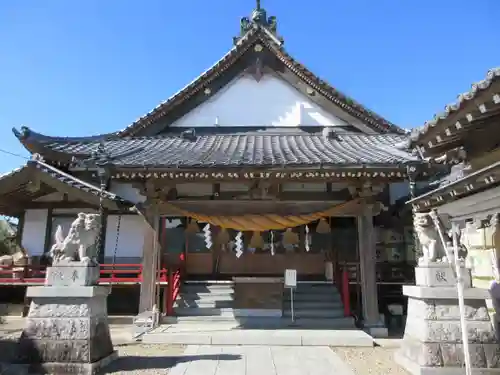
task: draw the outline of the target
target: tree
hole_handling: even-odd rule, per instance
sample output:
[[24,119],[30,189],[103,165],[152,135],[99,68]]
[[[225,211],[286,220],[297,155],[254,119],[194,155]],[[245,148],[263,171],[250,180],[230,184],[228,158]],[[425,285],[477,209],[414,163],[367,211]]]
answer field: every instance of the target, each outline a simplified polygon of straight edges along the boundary
[[10,255],[15,253],[18,249],[16,241],[16,234],[8,221],[4,219],[0,219],[0,255]]

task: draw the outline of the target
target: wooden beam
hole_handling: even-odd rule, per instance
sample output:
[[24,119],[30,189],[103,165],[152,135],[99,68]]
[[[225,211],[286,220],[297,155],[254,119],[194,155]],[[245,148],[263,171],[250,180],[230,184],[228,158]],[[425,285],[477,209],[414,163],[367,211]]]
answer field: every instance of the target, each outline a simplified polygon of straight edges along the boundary
[[47,213],[47,219],[45,231],[44,248],[44,254],[48,252],[50,250],[50,246],[52,241],[52,230],[53,222],[52,224],[53,218],[53,210],[48,208]]
[[[331,208],[337,204],[342,204],[343,202],[336,202],[306,201],[302,202],[292,201],[219,201],[208,200],[206,201],[183,201],[159,203],[159,215],[183,216],[183,212],[196,212],[200,214],[219,216],[238,216],[248,214],[266,214],[289,215],[301,215],[326,210]],[[336,216],[356,216],[359,212],[358,205],[342,208]]]
[[[330,192],[282,192],[273,196],[272,194],[266,199],[251,199],[258,202],[261,201],[270,201],[268,200],[277,201],[330,201],[342,201],[347,200],[351,197],[349,192],[346,188],[342,190]],[[223,201],[228,201],[232,200],[236,202],[243,200],[246,201],[251,198],[244,199],[240,197],[247,197],[248,193],[232,191],[234,192],[221,192],[217,195],[214,194],[214,199],[212,195],[202,196],[179,196],[176,201],[203,201],[215,199]]]
[[[46,184],[52,187],[58,191],[62,193],[67,193],[69,196],[77,198],[79,200],[95,205],[99,205],[99,197],[93,194],[71,186],[57,179],[52,177],[46,173],[40,172],[38,175],[41,181]],[[117,204],[109,199],[103,199],[103,205],[107,208],[117,210],[118,208]]]
[[156,172],[122,170],[113,174],[113,179],[128,182],[140,181],[153,174],[163,181],[170,178],[172,183],[219,183],[224,182],[241,183],[262,180],[272,183],[279,184],[291,182],[298,183],[314,183],[337,182],[351,184],[358,184],[362,181],[370,181],[374,184],[383,184],[391,182],[399,182],[407,179],[406,166],[395,166],[391,167],[374,169],[366,168],[353,168],[348,170],[330,169],[293,172],[289,170],[270,172],[248,172],[230,171],[222,169],[218,172],[213,172],[209,171],[205,172],[179,171],[172,172],[167,169]]
[[142,256],[143,279],[141,285],[139,303],[139,313],[150,310],[155,303],[155,290],[156,266],[156,252],[159,246],[158,241],[159,219],[157,201],[152,201],[145,205],[142,213],[145,221],[144,226],[144,238]]
[[18,245],[22,246],[22,240],[25,223],[25,214],[24,212],[19,216],[18,221],[16,237],[16,242]]

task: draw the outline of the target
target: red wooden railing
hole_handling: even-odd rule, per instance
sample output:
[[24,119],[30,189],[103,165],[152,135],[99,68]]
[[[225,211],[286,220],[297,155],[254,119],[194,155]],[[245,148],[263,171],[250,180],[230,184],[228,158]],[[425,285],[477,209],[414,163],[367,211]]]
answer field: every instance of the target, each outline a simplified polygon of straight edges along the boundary
[[338,264],[334,273],[335,277],[335,282],[339,291],[344,308],[344,316],[348,317],[352,316],[350,300],[349,280],[349,276],[347,270],[339,265]]
[[0,283],[5,284],[43,284],[45,280],[45,272],[46,266],[36,266],[32,265],[26,266],[3,266],[3,264],[0,268]]
[[164,310],[168,316],[174,315],[174,308],[173,306],[179,294],[181,285],[181,269],[179,268],[174,272],[169,272],[168,276],[168,280],[167,295],[165,299],[165,306]]
[[[31,265],[17,267],[7,266],[0,266],[0,284],[16,285],[31,284],[29,285],[43,284],[45,280],[45,272],[46,266]],[[142,264],[100,264],[100,282],[114,284],[128,284],[139,283],[143,281],[142,272]],[[167,283],[167,268],[160,268],[157,273],[157,282]]]

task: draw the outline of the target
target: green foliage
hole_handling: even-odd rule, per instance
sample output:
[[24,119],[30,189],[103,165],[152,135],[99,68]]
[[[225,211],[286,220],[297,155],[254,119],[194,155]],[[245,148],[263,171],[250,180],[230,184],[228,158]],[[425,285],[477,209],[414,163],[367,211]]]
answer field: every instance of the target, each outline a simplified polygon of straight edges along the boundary
[[17,245],[9,224],[3,220],[0,220],[0,255],[9,255],[15,253],[17,250]]

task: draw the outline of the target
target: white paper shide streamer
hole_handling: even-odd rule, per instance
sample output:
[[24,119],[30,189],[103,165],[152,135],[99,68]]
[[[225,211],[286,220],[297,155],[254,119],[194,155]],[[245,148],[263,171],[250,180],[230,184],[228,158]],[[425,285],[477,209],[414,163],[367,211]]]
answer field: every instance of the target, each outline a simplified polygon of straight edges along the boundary
[[243,237],[242,239],[243,233],[239,231],[235,238],[235,249],[236,257],[239,258],[240,258],[243,253]]

